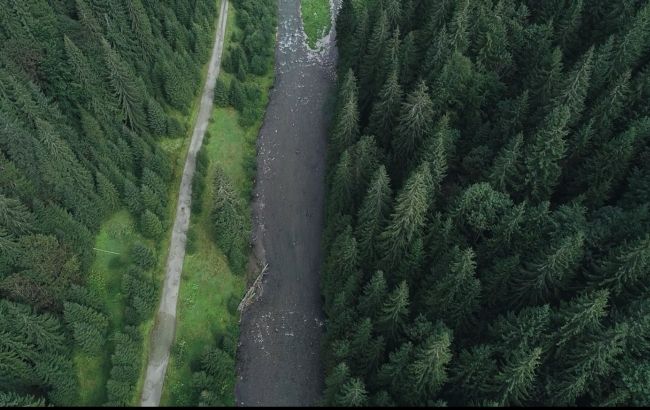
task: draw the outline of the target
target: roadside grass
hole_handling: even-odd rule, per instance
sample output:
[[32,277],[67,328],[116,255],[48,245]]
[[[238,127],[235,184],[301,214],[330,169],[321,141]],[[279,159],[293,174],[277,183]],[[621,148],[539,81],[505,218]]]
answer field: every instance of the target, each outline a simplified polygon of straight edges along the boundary
[[301,0],[301,8],[304,30],[307,37],[307,42],[310,48],[314,49],[318,40],[325,36],[331,28],[330,4],[330,0]]
[[[209,162],[206,174],[206,184],[201,199],[201,211],[192,215],[179,295],[176,333],[161,400],[161,406],[182,406],[193,405],[192,374],[198,370],[201,357],[206,347],[213,346],[217,340],[226,335],[238,341],[239,314],[236,309],[246,289],[246,279],[244,275],[236,275],[230,269],[227,259],[215,243],[213,231],[211,227],[210,211],[214,196],[211,178],[217,165],[230,177],[235,188],[246,202],[250,203],[254,180],[256,157],[256,142],[263,119],[263,113],[252,126],[243,129],[239,123],[239,114],[233,107],[222,108],[214,107],[203,148],[206,152]],[[250,76],[248,81],[253,82],[262,90],[260,106],[265,108],[268,102],[269,91],[273,83],[274,74],[272,69],[268,75],[261,77]],[[236,27],[236,9],[230,6],[224,49],[241,30]],[[220,78],[228,84],[233,76],[221,69]],[[234,390],[222,401],[234,406]]]

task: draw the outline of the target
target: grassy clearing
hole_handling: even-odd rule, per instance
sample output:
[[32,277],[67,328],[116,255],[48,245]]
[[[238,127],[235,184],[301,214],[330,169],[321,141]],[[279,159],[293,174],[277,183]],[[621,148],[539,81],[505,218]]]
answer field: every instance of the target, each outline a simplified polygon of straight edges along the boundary
[[307,37],[308,44],[312,49],[316,47],[317,41],[326,35],[329,31],[331,27],[330,4],[329,0],[301,0],[301,11],[303,20],[304,30]]
[[[202,354],[207,346],[213,345],[222,335],[229,334],[237,341],[239,315],[236,309],[246,289],[245,277],[233,274],[224,255],[215,244],[211,228],[210,210],[213,199],[213,189],[210,179],[218,165],[231,179],[238,192],[248,204],[252,190],[256,156],[255,144],[262,122],[262,116],[252,127],[242,128],[239,124],[239,113],[232,108],[214,108],[203,149],[209,160],[207,172],[206,188],[201,199],[202,203],[201,212],[193,214],[189,234],[190,239],[184,264],[179,297],[178,316],[175,340],[165,382],[161,405],[192,405],[192,374],[197,368]],[[265,107],[268,102],[268,92],[273,83],[273,72],[266,76],[252,79],[263,90],[261,104]],[[239,29],[234,25],[236,10],[230,6],[225,45],[229,44],[233,36],[237,39]],[[228,84],[233,76],[221,70],[220,75]],[[225,401],[234,406],[234,392]]]

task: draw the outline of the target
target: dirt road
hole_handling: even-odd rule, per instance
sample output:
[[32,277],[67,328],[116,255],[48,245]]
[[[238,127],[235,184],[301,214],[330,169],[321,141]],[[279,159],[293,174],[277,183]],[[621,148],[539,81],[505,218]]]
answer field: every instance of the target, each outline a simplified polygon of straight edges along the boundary
[[[326,105],[334,88],[336,52],[333,33],[321,42],[321,52],[308,51],[302,26],[299,0],[279,0],[279,22],[276,55],[276,79],[258,141],[258,175],[254,194],[255,254],[268,268],[261,297],[243,312],[237,362],[236,400],[239,406],[303,406],[316,404],[323,389],[323,371],[320,354],[323,320],[320,291],[321,243],[324,204],[328,116]],[[339,0],[332,2],[333,11],[337,9]]]
[[222,0],[219,15],[213,48],[206,81],[201,99],[199,111],[196,121],[183,173],[167,263],[163,292],[153,331],[151,336],[148,362],[141,400],[141,406],[159,406],[167,366],[169,360],[170,348],[173,343],[176,323],[176,309],[183,263],[185,254],[186,236],[190,220],[192,187],[192,182],[196,165],[196,157],[202,143],[212,110],[214,89],[219,72],[227,19],[228,1]]

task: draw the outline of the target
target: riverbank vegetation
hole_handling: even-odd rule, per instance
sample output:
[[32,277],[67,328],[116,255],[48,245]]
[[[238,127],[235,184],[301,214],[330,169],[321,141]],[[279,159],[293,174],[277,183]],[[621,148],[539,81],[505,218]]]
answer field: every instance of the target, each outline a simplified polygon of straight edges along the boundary
[[339,92],[330,141],[325,265],[322,287],[327,318],[325,403],[335,405],[635,406],[648,405],[650,302],[647,290],[650,279],[650,113],[650,3],[641,1],[492,1],[344,0],[338,20]]
[[251,213],[250,204],[255,175],[256,142],[273,80],[273,66],[277,4],[272,0],[242,0],[231,2],[226,35],[222,68],[215,90],[215,105],[204,143],[197,160],[197,170],[193,183],[192,214],[179,299],[177,328],[161,404],[184,406],[191,405],[234,406],[235,361],[238,339],[239,313],[237,309],[246,287],[246,272],[250,251]]
[[166,252],[164,236],[170,221],[169,186],[174,178],[177,158],[166,150],[169,141],[186,136],[193,101],[201,86],[201,68],[209,57],[217,11],[215,0],[153,2],[146,0],[124,0],[51,2],[40,0],[27,2],[10,1],[0,9],[0,175],[0,303],[3,334],[0,351],[0,404],[29,402],[60,405],[136,404],[140,374],[144,363],[146,323],[154,311],[158,294],[157,271]]

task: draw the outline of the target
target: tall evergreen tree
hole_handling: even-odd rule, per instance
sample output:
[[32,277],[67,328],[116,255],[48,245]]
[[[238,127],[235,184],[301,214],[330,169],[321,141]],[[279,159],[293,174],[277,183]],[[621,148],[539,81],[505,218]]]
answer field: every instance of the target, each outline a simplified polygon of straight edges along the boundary
[[402,105],[397,132],[397,136],[393,141],[393,145],[394,157],[393,162],[395,169],[407,170],[413,166],[413,159],[426,138],[432,130],[434,113],[433,104],[428,94],[428,88],[424,82],[420,82],[417,86],[415,90],[406,97],[406,101]]
[[391,194],[387,172],[384,166],[380,166],[375,173],[359,211],[356,232],[356,236],[358,239],[360,257],[365,266],[371,266],[372,262],[376,259],[378,252],[377,245],[378,239],[388,219],[390,210]]
[[426,214],[429,207],[429,199],[431,195],[431,174],[427,163],[418,168],[409,179],[402,190],[396,198],[394,210],[390,217],[387,227],[380,236],[382,255],[382,266],[391,269],[399,266],[403,258],[407,253],[410,246],[424,226]]

